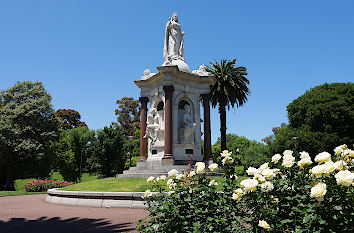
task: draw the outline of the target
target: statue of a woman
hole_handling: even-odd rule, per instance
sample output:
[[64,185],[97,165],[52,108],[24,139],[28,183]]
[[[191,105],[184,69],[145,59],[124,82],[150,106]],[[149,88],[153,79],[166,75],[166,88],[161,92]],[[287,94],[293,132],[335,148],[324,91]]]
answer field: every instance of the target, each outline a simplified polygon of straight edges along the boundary
[[196,126],[196,124],[193,120],[193,118],[191,112],[191,108],[190,106],[186,104],[184,107],[184,111],[185,111],[183,118],[184,137],[184,144],[194,144],[194,134]]
[[163,56],[165,60],[165,63],[170,63],[170,61],[176,59],[180,59],[184,61],[183,57],[184,55],[184,44],[183,37],[185,33],[181,31],[181,26],[178,22],[178,17],[177,13],[173,13],[171,19],[167,22],[165,32],[165,38],[164,45]]

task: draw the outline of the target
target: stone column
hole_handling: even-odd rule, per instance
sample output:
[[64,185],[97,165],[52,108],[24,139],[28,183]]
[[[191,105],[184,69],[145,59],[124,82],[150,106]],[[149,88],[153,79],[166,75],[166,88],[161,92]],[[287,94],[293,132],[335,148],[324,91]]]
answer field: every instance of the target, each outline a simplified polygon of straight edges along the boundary
[[141,103],[141,117],[140,122],[141,120],[140,133],[140,156],[139,161],[146,161],[147,159],[147,143],[148,137],[146,136],[147,118],[147,104],[149,100],[148,97],[140,97],[139,100]]
[[171,84],[167,86],[163,86],[163,90],[165,91],[165,122],[164,141],[165,145],[164,146],[164,158],[162,159],[173,159],[172,148],[173,139],[172,136],[173,131],[172,126],[172,99],[174,88]]
[[212,160],[211,141],[211,132],[210,113],[210,103],[209,105],[210,98],[210,94],[203,94],[201,95],[202,99],[204,112],[204,160],[207,161]]

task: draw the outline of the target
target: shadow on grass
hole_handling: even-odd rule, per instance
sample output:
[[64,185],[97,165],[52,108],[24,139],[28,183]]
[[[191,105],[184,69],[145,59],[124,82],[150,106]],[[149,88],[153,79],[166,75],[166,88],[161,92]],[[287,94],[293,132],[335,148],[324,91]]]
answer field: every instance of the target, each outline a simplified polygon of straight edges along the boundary
[[125,232],[135,230],[133,223],[126,223],[111,225],[110,222],[99,219],[77,218],[61,219],[57,217],[51,218],[43,217],[34,220],[30,220],[22,218],[13,218],[6,222],[0,220],[0,232],[5,233],[59,233],[79,233],[83,232],[88,233],[104,233]]

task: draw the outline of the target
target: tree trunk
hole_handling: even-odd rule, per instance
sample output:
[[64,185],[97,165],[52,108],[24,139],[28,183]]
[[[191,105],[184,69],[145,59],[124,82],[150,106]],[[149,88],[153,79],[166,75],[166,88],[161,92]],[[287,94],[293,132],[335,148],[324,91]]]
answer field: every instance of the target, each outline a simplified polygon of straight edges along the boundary
[[13,191],[15,190],[14,185],[14,179],[13,175],[14,167],[14,155],[12,154],[8,154],[7,157],[7,163],[6,167],[7,169],[6,176],[6,180],[5,189],[9,191]]
[[219,103],[220,124],[221,140],[221,151],[226,150],[226,128],[227,130],[226,123],[226,106],[224,105],[220,105]]

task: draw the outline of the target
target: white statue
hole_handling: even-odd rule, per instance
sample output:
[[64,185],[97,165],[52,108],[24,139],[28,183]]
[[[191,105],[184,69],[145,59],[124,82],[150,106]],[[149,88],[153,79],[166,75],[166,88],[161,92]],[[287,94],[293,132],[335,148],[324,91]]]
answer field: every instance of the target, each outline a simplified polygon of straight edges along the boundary
[[151,73],[152,72],[148,69],[145,69],[144,72],[144,76],[149,76]]
[[158,117],[156,108],[152,108],[149,114],[148,114],[146,134],[144,137],[144,138],[149,137],[151,140],[151,144],[153,144],[156,142],[158,134],[157,133],[159,126],[159,117]]
[[192,71],[192,73],[200,76],[207,76],[211,74],[208,72],[207,73],[206,67],[207,69],[206,65],[201,65],[199,68],[199,70],[196,70]]
[[193,118],[191,114],[191,108],[190,106],[186,104],[184,107],[184,111],[185,111],[183,118],[184,138],[184,144],[194,144],[194,134],[196,126],[196,124],[193,120]]
[[184,61],[184,42],[183,37],[185,33],[181,31],[181,26],[178,22],[178,17],[177,13],[173,13],[171,19],[167,22],[165,32],[165,39],[164,44],[163,55],[166,64],[170,64],[171,61],[179,59]]
[[145,69],[143,73],[145,75],[141,77],[141,80],[145,80],[149,78],[150,77],[156,73],[150,73],[152,72],[148,69]]

